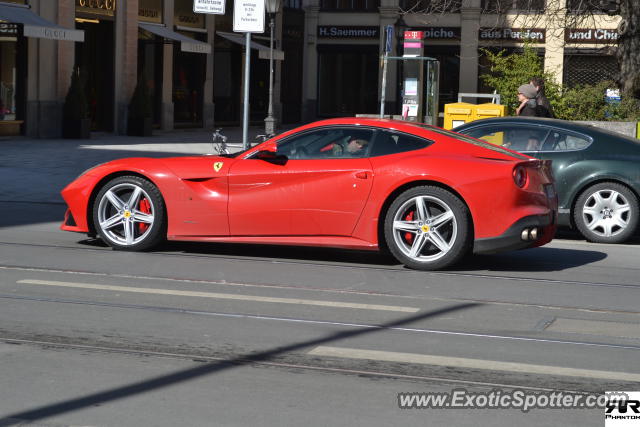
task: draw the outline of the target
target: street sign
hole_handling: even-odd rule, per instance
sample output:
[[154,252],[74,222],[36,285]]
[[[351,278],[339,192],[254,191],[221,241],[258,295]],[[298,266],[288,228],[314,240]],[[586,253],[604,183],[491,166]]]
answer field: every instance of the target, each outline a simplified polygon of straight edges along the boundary
[[385,50],[386,53],[390,53],[392,50],[392,43],[394,31],[394,27],[391,25],[387,25],[385,28],[386,37]]
[[193,12],[196,13],[214,14],[225,15],[225,0],[193,0]]
[[234,3],[233,28],[233,32],[256,33],[263,33],[265,25],[265,0],[235,0]]

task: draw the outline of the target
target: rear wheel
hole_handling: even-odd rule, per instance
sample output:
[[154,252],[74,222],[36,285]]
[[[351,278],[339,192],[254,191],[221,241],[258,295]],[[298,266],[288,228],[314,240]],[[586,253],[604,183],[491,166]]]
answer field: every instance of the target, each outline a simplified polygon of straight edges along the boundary
[[164,202],[158,188],[147,180],[134,176],[122,176],[114,179],[106,183],[97,194],[93,207],[93,219],[96,231],[103,241],[115,249],[135,251],[150,249],[165,238],[165,211]]
[[599,243],[620,243],[629,239],[634,233],[637,227],[639,215],[638,199],[634,193],[623,185],[612,182],[604,182],[590,187],[583,192],[576,201],[573,214],[576,227],[587,240]]
[[385,240],[387,246],[396,259],[411,268],[422,270],[433,270],[448,267],[461,259],[469,249],[470,231],[469,213],[465,204],[452,193],[439,187],[423,186],[410,189],[398,196],[390,206],[385,219]]

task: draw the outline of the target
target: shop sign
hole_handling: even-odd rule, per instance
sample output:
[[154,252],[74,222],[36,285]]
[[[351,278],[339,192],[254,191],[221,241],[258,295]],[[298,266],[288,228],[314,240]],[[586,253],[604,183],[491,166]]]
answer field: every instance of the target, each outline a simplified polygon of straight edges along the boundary
[[319,38],[348,38],[352,39],[359,38],[379,38],[379,26],[318,26],[317,33]]
[[461,36],[461,31],[459,27],[426,27],[424,28],[420,28],[423,34],[423,38],[426,40],[459,40]]
[[0,35],[7,36],[5,35],[16,36],[18,33],[18,25],[13,23],[0,23]]
[[63,40],[80,42],[84,42],[84,31],[74,30],[58,27],[47,27],[41,26],[23,25],[23,35],[26,37],[42,38],[54,40]]
[[530,41],[541,43],[545,43],[546,30],[537,28],[524,28],[520,29],[516,28],[481,28],[479,32],[479,40],[507,40],[519,42]]
[[76,13],[89,13],[93,14],[109,16],[113,16],[116,8],[116,0],[76,0]]
[[199,13],[214,14],[225,15],[225,0],[193,0],[193,9],[194,13]]
[[617,42],[619,37],[618,31],[615,29],[565,29],[565,42],[570,43],[608,43]]
[[205,15],[198,13],[194,13],[193,8],[193,0],[175,0],[175,8],[174,25],[181,27],[188,27],[201,29],[205,27]]
[[144,22],[158,23],[162,23],[162,0],[139,0],[138,7],[138,20]]

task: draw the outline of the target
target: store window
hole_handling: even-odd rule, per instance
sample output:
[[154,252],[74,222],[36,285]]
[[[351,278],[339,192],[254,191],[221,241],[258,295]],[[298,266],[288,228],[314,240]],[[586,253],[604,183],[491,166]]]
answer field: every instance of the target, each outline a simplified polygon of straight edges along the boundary
[[[201,127],[203,123],[204,84],[206,73],[206,54],[181,51],[179,43],[175,43],[174,49],[173,92],[174,114],[174,126],[179,127]],[[207,38],[205,27],[204,14],[197,14],[193,12],[193,0],[175,0],[175,15],[174,19],[175,27],[178,33],[196,40],[206,42]]]
[[380,6],[380,0],[321,0],[320,6],[322,11],[358,11],[375,12],[377,13]]
[[482,0],[481,6],[484,13],[504,13],[511,10],[517,10],[525,12],[542,12],[545,8],[546,4],[545,0]]
[[16,24],[0,23],[0,120],[8,121],[17,119],[18,105],[20,99],[17,95],[18,89],[18,77],[21,73],[18,72],[18,43],[17,38],[18,32],[18,28]]
[[462,0],[400,0],[400,9],[413,13],[456,13],[460,12]]
[[379,106],[377,102],[378,74],[378,45],[372,46],[355,45],[345,46],[322,45],[317,47],[319,55],[318,90],[318,115],[324,117],[331,117],[352,116],[359,113],[377,113]]
[[617,60],[614,55],[605,55],[596,53],[581,55],[580,54],[566,55],[564,59],[563,80],[564,84],[571,87],[578,85],[593,85],[606,80],[612,80],[612,76],[616,76],[619,71]]
[[576,14],[601,14],[606,12],[602,8],[607,2],[599,0],[567,0],[567,9],[569,13]]

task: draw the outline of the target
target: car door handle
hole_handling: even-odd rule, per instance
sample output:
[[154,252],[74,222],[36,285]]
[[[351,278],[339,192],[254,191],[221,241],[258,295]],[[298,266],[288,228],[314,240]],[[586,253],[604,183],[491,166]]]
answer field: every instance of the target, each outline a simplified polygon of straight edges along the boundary
[[364,171],[360,172],[355,173],[355,177],[361,179],[368,179],[368,172]]

